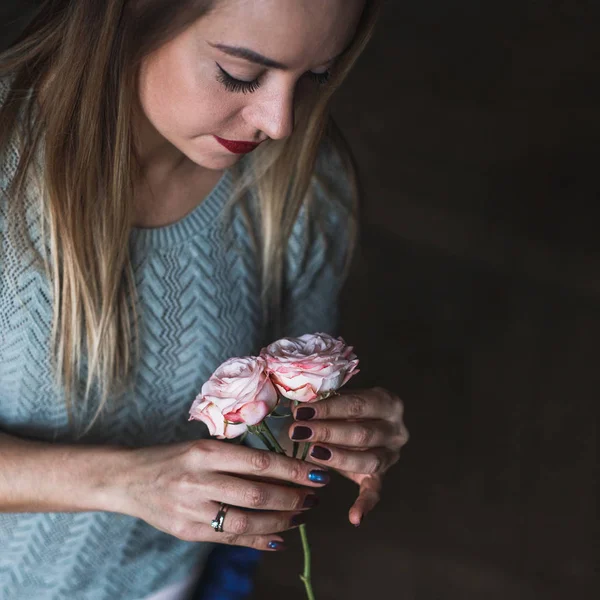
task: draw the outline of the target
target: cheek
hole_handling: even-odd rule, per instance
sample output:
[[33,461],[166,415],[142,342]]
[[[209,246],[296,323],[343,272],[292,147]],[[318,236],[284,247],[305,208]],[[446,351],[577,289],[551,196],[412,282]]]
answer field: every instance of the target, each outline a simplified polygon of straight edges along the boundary
[[219,82],[208,76],[199,75],[193,78],[186,88],[187,94],[179,96],[179,110],[189,131],[194,135],[223,133],[223,127],[234,120],[241,110],[243,104],[241,100],[225,90]]
[[143,70],[140,79],[140,97],[144,111],[155,128],[164,136],[170,139],[179,138],[191,138],[221,132],[224,124],[232,120],[241,109],[240,99],[226,91],[216,79],[209,66],[197,67],[180,62],[158,59]]

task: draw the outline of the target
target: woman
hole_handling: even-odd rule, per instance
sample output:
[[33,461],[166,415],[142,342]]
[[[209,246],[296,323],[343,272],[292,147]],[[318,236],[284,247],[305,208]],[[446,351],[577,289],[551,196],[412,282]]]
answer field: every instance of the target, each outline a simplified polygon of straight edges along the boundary
[[[0,345],[0,588],[7,599],[97,599],[188,598],[215,543],[272,551],[283,549],[282,532],[297,526],[316,503],[316,491],[328,482],[327,468],[336,469],[361,486],[348,518],[355,524],[376,504],[383,474],[396,460],[407,437],[400,399],[379,387],[304,407],[281,437],[306,439],[313,445],[309,463],[207,438],[205,426],[186,421],[191,402],[215,367],[228,357],[253,354],[277,336],[336,330],[338,296],[352,251],[356,204],[351,164],[328,115],[329,100],[368,41],[379,8],[374,0],[186,0],[46,0],[20,39],[0,57],[2,108],[0,115],[1,182]],[[229,506],[221,533],[210,526],[222,502]]]

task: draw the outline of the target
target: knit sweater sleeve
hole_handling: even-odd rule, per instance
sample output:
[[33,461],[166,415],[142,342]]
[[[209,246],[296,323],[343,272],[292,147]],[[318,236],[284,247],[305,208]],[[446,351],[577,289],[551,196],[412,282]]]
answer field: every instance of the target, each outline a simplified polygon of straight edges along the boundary
[[286,278],[284,288],[284,308],[283,331],[285,336],[299,336],[307,333],[324,332],[338,336],[340,323],[340,293],[345,282],[347,273],[346,266],[352,243],[352,230],[354,225],[356,210],[350,175],[345,169],[338,153],[331,142],[326,142],[319,155],[316,167],[312,202],[301,209],[288,243],[287,253]]

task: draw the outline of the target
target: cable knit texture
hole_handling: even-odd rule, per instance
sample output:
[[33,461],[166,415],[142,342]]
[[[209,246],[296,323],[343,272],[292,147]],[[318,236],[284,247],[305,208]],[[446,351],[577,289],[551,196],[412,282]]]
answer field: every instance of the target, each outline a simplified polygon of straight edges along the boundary
[[[204,424],[188,421],[188,410],[201,385],[221,362],[232,356],[257,354],[262,343],[258,261],[246,223],[237,210],[230,225],[223,218],[223,208],[231,193],[234,177],[228,170],[208,197],[182,220],[170,226],[154,229],[134,229],[130,240],[133,266],[140,302],[141,327],[140,332],[141,353],[133,390],[102,418],[86,437],[79,440],[69,423],[61,391],[54,388],[49,359],[49,341],[52,313],[50,288],[43,272],[37,268],[26,251],[15,248],[6,238],[7,186],[17,165],[17,150],[12,146],[3,151],[0,172],[0,429],[8,434],[52,442],[117,444],[137,446],[177,442],[208,436]],[[112,513],[0,514],[0,600],[137,600],[185,577],[207,558],[211,544],[184,542],[159,531],[139,519]],[[324,145],[317,168],[325,185],[316,185],[315,201],[309,213],[301,211],[290,236],[287,257],[288,299],[283,335],[322,331],[336,334],[338,314],[338,294],[342,284],[342,267],[346,249],[345,233],[351,201],[338,158]],[[42,243],[34,220],[28,229],[34,246]],[[93,403],[81,416],[84,422],[95,407]]]

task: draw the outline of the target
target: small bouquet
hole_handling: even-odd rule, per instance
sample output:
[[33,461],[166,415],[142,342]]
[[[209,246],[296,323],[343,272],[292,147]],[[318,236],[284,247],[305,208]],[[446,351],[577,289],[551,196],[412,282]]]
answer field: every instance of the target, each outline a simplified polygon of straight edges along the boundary
[[[207,425],[210,435],[222,439],[230,439],[250,433],[257,436],[269,450],[283,454],[287,454],[268,425],[267,418],[283,416],[274,413],[278,406],[319,401],[333,395],[358,372],[358,360],[351,347],[346,345],[341,337],[335,338],[325,333],[304,334],[297,338],[283,338],[262,349],[259,356],[232,358],[221,364],[205,384],[190,408],[190,420],[199,420]],[[304,570],[300,577],[304,584],[309,600],[314,600],[311,579],[310,550],[307,537],[306,525],[302,524],[300,530],[304,554]],[[300,444],[294,441],[292,453],[294,458],[298,456]],[[305,443],[301,458],[305,460],[310,444]]]

